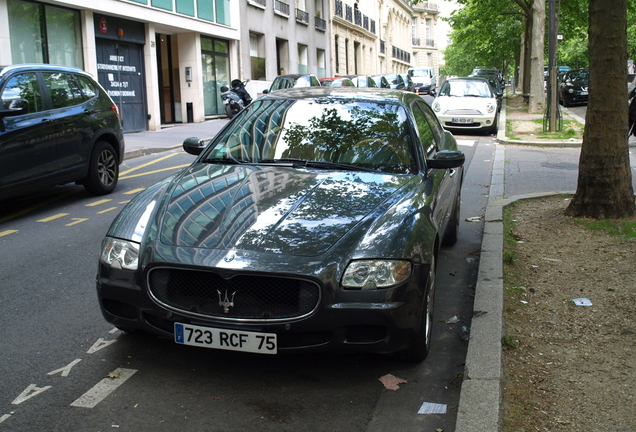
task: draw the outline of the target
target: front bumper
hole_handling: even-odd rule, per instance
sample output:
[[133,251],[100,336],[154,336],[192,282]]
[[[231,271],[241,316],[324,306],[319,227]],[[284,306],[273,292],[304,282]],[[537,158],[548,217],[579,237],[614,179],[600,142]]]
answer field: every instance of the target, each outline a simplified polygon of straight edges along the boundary
[[166,307],[150,294],[144,283],[124,282],[118,274],[111,274],[100,265],[100,274],[97,279],[97,292],[102,313],[106,320],[122,330],[146,332],[174,339],[174,322],[229,330],[271,333],[277,334],[279,352],[298,352],[332,350],[388,353],[410,348],[417,339],[425,294],[420,290],[427,285],[418,275],[427,274],[420,265],[405,284],[390,289],[371,291],[346,291],[321,285],[321,294],[314,310],[301,316],[281,319],[228,319],[221,316],[204,316],[198,313]]

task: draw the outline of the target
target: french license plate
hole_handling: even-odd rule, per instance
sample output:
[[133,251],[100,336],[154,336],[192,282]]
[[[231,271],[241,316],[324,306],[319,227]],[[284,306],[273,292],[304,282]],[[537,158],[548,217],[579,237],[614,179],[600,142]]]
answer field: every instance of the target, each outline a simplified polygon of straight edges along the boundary
[[580,94],[583,95],[588,95],[588,91],[581,91]]
[[180,323],[175,323],[174,328],[175,342],[180,344],[219,349],[257,353],[268,354],[277,354],[277,336],[276,334],[220,329]]
[[452,118],[452,123],[472,123],[474,122],[473,119],[461,118]]

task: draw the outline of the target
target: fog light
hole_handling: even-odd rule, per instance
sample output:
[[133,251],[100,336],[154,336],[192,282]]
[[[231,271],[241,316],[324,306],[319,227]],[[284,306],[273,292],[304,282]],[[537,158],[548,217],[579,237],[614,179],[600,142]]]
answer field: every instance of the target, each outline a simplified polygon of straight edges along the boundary
[[490,119],[489,121],[488,119],[486,122],[487,125],[490,125],[491,123]]

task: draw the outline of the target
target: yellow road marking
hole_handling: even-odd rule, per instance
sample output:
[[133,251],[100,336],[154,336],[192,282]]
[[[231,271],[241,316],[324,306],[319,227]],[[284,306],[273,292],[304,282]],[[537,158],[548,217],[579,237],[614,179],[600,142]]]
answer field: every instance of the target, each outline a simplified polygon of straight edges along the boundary
[[120,180],[124,179],[128,179],[152,174],[171,170],[175,170],[183,168],[192,165],[190,164],[185,164],[179,166],[171,167],[162,169],[134,175],[126,176],[122,177],[121,174],[119,178]]
[[180,153],[172,153],[160,158],[158,158],[150,162],[138,166],[122,172],[120,172],[120,180],[122,175],[125,175],[138,170],[159,162],[179,154]]
[[0,232],[0,237],[1,237],[15,233],[19,232],[17,231],[19,230],[7,230]]
[[107,209],[97,212],[99,213],[97,214],[103,214],[110,211],[115,210],[119,207],[112,207]]
[[125,195],[134,194],[145,190],[145,188],[138,188],[127,192],[122,193]]
[[0,223],[4,222],[9,220],[20,216],[39,208],[72,195],[77,194],[85,189],[77,187],[72,189],[53,198],[40,202],[37,204],[19,211],[11,214],[3,218],[0,218]]
[[88,218],[73,218],[71,219],[75,221],[74,222],[67,224],[66,225],[66,226],[70,226],[78,224],[83,222],[89,220]]
[[104,199],[88,204],[84,205],[86,206],[96,206],[112,201],[112,199]]
[[126,204],[130,202],[132,200],[128,200],[124,201],[118,202],[118,204]]
[[36,222],[48,222],[70,215],[67,213],[60,213],[50,217],[39,220]]

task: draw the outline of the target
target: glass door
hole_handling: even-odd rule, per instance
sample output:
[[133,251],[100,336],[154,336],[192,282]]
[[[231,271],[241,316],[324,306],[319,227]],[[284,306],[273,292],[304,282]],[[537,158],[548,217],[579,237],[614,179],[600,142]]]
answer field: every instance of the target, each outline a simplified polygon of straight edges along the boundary
[[221,99],[221,86],[230,86],[231,80],[229,76],[229,44],[227,41],[214,39],[206,37],[201,37],[202,55],[202,70],[204,105],[205,116],[224,114],[224,106]]

